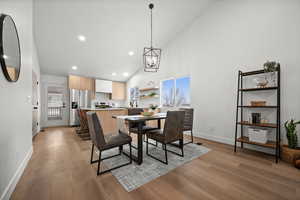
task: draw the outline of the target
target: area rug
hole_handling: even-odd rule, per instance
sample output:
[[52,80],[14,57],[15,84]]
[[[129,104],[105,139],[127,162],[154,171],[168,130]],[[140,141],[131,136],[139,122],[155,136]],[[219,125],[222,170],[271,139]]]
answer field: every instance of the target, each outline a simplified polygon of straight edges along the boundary
[[[141,165],[137,165],[134,161],[132,165],[128,165],[118,169],[112,171],[112,173],[124,188],[129,192],[157,178],[186,163],[192,160],[205,154],[211,150],[208,148],[194,144],[189,144],[184,146],[184,157],[181,157],[168,152],[168,166],[146,155],[145,142],[144,144],[144,152],[143,162]],[[110,168],[113,166],[116,166],[128,162],[128,157],[121,155],[108,160],[103,161],[106,166]],[[165,159],[164,152],[160,144],[156,147],[149,145],[149,152],[159,158],[163,160]],[[118,153],[118,148],[113,149],[109,150],[103,152],[103,157],[110,156]],[[180,153],[180,149],[176,148],[177,147],[168,146],[168,149]],[[127,144],[124,148],[124,151],[129,152],[129,148]],[[132,149],[132,153],[135,155],[137,150]]]

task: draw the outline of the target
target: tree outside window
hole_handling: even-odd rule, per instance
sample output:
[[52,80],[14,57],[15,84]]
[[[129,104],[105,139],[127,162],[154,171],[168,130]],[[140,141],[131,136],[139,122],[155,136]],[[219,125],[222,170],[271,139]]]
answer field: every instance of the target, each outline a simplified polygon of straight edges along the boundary
[[172,78],[161,82],[161,105],[164,107],[171,107],[190,106],[191,99],[190,98],[190,77],[182,77],[178,78]]

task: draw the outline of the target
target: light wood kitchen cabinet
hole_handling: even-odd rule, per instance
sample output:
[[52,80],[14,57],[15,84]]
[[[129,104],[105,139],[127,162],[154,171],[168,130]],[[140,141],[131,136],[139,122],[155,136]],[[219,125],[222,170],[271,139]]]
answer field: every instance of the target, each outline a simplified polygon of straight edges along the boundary
[[126,95],[125,88],[126,88],[125,83],[119,82],[112,82],[112,100],[125,100]]
[[87,90],[93,91],[94,89],[93,83],[94,83],[93,79],[79,76],[71,75],[69,77],[69,87],[70,89]]
[[80,76],[70,75],[69,78],[69,88],[71,89],[75,89],[79,90],[81,89],[80,80],[81,79]]

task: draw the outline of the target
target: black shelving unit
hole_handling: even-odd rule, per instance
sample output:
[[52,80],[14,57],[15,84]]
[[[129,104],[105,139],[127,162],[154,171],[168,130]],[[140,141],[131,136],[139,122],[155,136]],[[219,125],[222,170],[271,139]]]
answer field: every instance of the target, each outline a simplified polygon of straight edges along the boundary
[[[263,70],[261,70],[246,72],[238,71],[238,82],[237,101],[236,114],[235,135],[235,139],[234,152],[236,152],[237,146],[237,142],[241,143],[241,148],[244,148],[244,143],[248,144],[261,146],[263,147],[270,148],[275,150],[275,158],[277,163],[280,158],[280,100],[280,67],[278,67],[276,71],[277,82],[276,86],[260,88],[243,88],[243,78],[246,76],[250,76],[262,74],[267,73]],[[276,116],[276,123],[272,124],[273,123],[261,124],[263,123],[257,124],[253,124],[250,122],[243,121],[243,116],[244,110],[249,108],[264,109],[277,109]],[[251,92],[253,91],[257,91],[261,92],[266,91],[273,91],[277,93],[277,105],[261,106],[256,106],[244,105],[244,97],[245,93]],[[249,141],[249,138],[244,136],[244,126],[261,127],[276,129],[276,141],[269,141],[265,144]],[[238,126],[241,126],[240,131],[241,129],[240,135],[238,135]]]

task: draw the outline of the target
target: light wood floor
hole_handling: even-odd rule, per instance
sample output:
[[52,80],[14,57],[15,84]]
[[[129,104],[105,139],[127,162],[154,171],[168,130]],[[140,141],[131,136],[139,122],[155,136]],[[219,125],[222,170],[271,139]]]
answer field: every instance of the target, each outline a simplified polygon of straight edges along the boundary
[[205,146],[212,149],[210,152],[178,168],[163,176],[156,179],[129,193],[125,191],[111,173],[96,177],[96,165],[92,166],[89,164],[90,152],[90,142],[79,139],[72,128],[51,128],[39,134],[34,141],[34,153],[24,173],[13,194],[11,199],[34,200],[58,200],[62,199],[66,200],[70,199],[75,200],[110,200],[119,199],[123,200],[132,199],[136,200],[181,199],[196,199],[211,200],[215,199],[241,200],[294,199],[300,200],[300,171],[283,162],[275,164],[272,157],[266,155],[245,150],[239,152],[235,154],[231,146],[203,140]]

